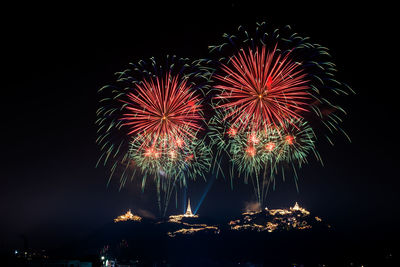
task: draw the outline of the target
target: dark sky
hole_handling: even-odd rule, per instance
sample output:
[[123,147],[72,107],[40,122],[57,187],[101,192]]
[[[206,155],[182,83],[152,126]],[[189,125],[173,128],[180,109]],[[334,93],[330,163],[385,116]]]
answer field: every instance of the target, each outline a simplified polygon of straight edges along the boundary
[[[368,4],[353,7],[340,4],[290,4],[286,2],[270,4],[248,1],[220,4],[199,1],[191,4],[163,4],[98,6],[23,6],[4,7],[1,22],[2,65],[1,96],[1,124],[0,249],[23,245],[19,237],[22,233],[28,237],[32,246],[41,247],[58,245],[67,240],[79,238],[110,221],[129,208],[157,213],[153,190],[147,190],[143,195],[135,184],[129,184],[119,192],[117,180],[106,188],[107,170],[94,167],[99,155],[94,124],[97,104],[97,89],[114,80],[113,73],[124,69],[129,62],[169,53],[192,58],[207,57],[207,45],[220,43],[222,32],[233,32],[240,23],[253,26],[255,22],[266,20],[278,26],[289,24],[298,32],[329,48],[339,69],[339,78],[351,85],[358,95],[346,98],[343,105],[349,113],[343,126],[354,141],[350,144],[338,134],[335,147],[322,146],[318,149],[325,162],[325,167],[314,161],[300,171],[300,192],[298,193],[292,180],[278,182],[276,190],[271,192],[267,200],[267,207],[285,207],[297,201],[315,214],[326,219],[343,233],[355,232],[383,240],[392,238],[397,234],[399,194],[398,156],[398,101],[395,95],[398,90],[397,75],[391,65],[398,61],[397,44],[394,39],[394,7]],[[240,212],[247,201],[252,200],[251,187],[238,183],[232,191],[226,181],[219,179],[214,184],[199,211],[202,215],[221,216]],[[207,183],[200,180],[191,186],[188,193],[195,205]],[[176,212],[172,206],[170,212]]]

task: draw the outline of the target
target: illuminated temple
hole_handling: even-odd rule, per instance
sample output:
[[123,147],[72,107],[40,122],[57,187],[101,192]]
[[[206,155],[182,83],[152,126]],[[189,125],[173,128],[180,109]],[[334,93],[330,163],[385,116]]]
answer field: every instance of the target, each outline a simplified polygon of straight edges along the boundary
[[[310,212],[301,206],[296,202],[292,207],[286,208],[270,209],[266,208],[260,211],[247,211],[243,213],[235,219],[229,221],[228,225],[220,228],[221,225],[215,224],[210,221],[206,218],[201,218],[192,212],[190,200],[188,198],[187,207],[185,213],[176,215],[169,216],[167,220],[158,221],[154,220],[145,220],[145,223],[149,223],[154,226],[165,223],[168,230],[166,234],[172,238],[179,236],[214,234],[218,234],[225,229],[229,231],[251,231],[272,233],[270,232],[297,230],[305,230],[324,225],[321,218],[317,216],[311,216]],[[129,209],[125,214],[121,215],[114,219],[114,223],[121,222],[131,221],[138,222],[143,222],[143,218],[132,213]],[[329,229],[331,225],[326,224]]]
[[121,215],[114,219],[114,221],[115,223],[123,221],[130,221],[128,220],[140,222],[142,219],[143,218],[137,215],[132,214],[131,210],[127,210],[129,211],[122,215]]
[[[310,229],[313,227],[310,223],[313,219],[309,217],[311,212],[299,206],[300,205],[296,202],[294,206],[287,209],[271,209],[265,208],[265,210],[260,212],[253,211],[245,212],[243,213],[241,218],[234,220],[230,221],[229,224],[231,230],[253,230],[261,232],[262,231],[272,232],[278,230],[285,230],[296,229],[301,230],[306,229]],[[316,222],[320,222],[323,220],[319,217],[315,217]]]
[[192,213],[190,203],[190,199],[188,199],[188,204],[186,212],[185,211],[184,217],[193,217],[196,216]]
[[190,235],[201,232],[205,233],[209,233],[218,234],[221,230],[216,226],[210,226],[204,223],[200,223],[198,220],[199,216],[192,213],[190,202],[189,198],[186,211],[184,214],[174,215],[169,216],[168,222],[179,225],[179,228],[174,231],[168,232],[168,236],[173,237],[180,235]]
[[198,215],[193,214],[191,210],[190,201],[190,199],[188,199],[188,203],[186,211],[184,214],[174,215],[169,216],[169,220],[167,221],[171,222],[180,223],[183,218],[188,218],[186,217],[193,218],[198,218]]
[[310,215],[310,212],[303,208],[299,206],[299,205],[296,201],[294,206],[289,208],[290,209],[274,209],[268,210],[270,209],[266,208],[265,209],[269,214],[273,216],[277,214],[282,215],[288,214],[292,214],[296,212],[298,212],[303,215],[306,216]]

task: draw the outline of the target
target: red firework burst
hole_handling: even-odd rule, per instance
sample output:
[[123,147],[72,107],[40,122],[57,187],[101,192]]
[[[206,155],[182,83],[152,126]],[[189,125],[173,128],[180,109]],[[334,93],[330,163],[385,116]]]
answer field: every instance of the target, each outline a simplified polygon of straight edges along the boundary
[[130,131],[127,135],[133,135],[138,134],[152,137],[149,139],[153,141],[160,137],[164,137],[181,148],[183,140],[194,136],[197,131],[201,129],[200,122],[202,120],[200,99],[188,84],[186,79],[180,79],[179,76],[173,76],[169,73],[162,77],[158,77],[142,81],[140,84],[136,84],[136,90],[128,94],[129,101],[123,101],[127,104],[125,108],[128,112],[123,115],[122,119],[125,125],[130,127]]
[[262,128],[267,129],[268,125],[280,126],[286,121],[300,118],[300,112],[307,111],[306,107],[309,96],[306,75],[298,63],[294,62],[289,59],[289,53],[283,56],[278,52],[276,47],[270,52],[266,52],[266,45],[259,49],[246,51],[242,48],[237,55],[231,57],[230,63],[226,65],[222,65],[221,69],[224,75],[216,75],[216,79],[221,83],[215,87],[222,91],[215,98],[223,100],[217,107],[229,110],[224,119],[228,119],[239,128],[246,127],[250,127],[256,130]]

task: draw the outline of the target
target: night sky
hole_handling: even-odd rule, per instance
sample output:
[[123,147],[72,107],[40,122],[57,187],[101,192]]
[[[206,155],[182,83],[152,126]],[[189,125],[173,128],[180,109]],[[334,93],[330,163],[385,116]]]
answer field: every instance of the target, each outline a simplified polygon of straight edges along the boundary
[[[114,81],[114,73],[126,68],[128,63],[153,56],[172,54],[195,59],[207,56],[207,46],[220,43],[223,32],[234,32],[239,24],[252,26],[259,21],[267,21],[277,26],[289,24],[298,32],[329,48],[339,71],[338,78],[348,83],[358,94],[346,98],[342,105],[349,113],[343,126],[352,139],[352,144],[338,133],[334,146],[323,145],[318,148],[326,166],[311,159],[309,164],[300,170],[299,193],[292,179],[278,182],[275,191],[270,191],[266,205],[271,208],[287,207],[296,201],[316,215],[325,219],[343,234],[350,233],[381,241],[394,239],[398,233],[399,216],[398,129],[397,69],[390,65],[398,61],[398,42],[394,40],[394,7],[365,4],[355,7],[336,4],[315,4],[261,3],[246,1],[215,5],[211,2],[199,1],[191,4],[164,4],[96,6],[15,6],[3,9],[1,21],[2,64],[1,95],[1,121],[0,250],[22,246],[21,234],[27,236],[32,247],[45,248],[83,237],[129,209],[157,215],[154,189],[148,187],[143,194],[135,183],[129,183],[119,192],[117,178],[107,187],[108,171],[104,168],[94,168],[100,153],[95,144],[96,130],[94,124],[98,98],[96,91],[102,86]],[[211,188],[199,211],[202,216],[228,216],[242,212],[246,202],[253,200],[252,187],[237,181],[231,191],[228,181],[219,178]],[[195,206],[207,184],[200,179],[189,187],[188,195]],[[177,210],[171,204],[169,214],[181,212],[181,205]]]

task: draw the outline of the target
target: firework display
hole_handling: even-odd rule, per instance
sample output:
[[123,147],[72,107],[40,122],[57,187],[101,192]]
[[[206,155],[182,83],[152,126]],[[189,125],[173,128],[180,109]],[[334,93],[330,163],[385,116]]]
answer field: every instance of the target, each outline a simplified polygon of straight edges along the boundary
[[171,195],[177,186],[186,187],[188,179],[205,178],[210,169],[217,175],[229,176],[232,180],[242,176],[245,183],[251,181],[258,202],[262,208],[270,184],[275,186],[276,176],[284,177],[291,173],[297,188],[298,169],[307,163],[311,154],[322,163],[317,147],[317,141],[326,140],[333,145],[332,137],[337,131],[348,137],[340,126],[346,112],[337,104],[342,96],[354,93],[350,87],[335,78],[336,69],[328,49],[292,31],[290,25],[277,30],[266,23],[257,23],[254,32],[240,26],[234,35],[223,34],[224,42],[219,45],[210,46],[210,60],[191,60],[168,56],[161,65],[153,58],[133,64],[125,71],[117,73],[117,83],[99,89],[102,95],[101,106],[97,111],[98,137],[96,141],[102,152],[98,163],[110,168],[110,177],[119,176],[121,188],[128,179],[140,178],[143,189],[150,178],[156,185],[160,210],[165,215]]
[[[322,162],[316,147],[317,136],[321,135],[332,144],[332,133],[339,131],[349,138],[339,125],[346,112],[334,102],[342,96],[353,92],[347,85],[335,79],[336,66],[332,62],[327,48],[313,42],[307,37],[302,37],[293,31],[289,25],[281,29],[271,28],[267,23],[258,23],[254,32],[240,26],[234,35],[223,34],[224,42],[219,45],[210,46],[210,55],[214,58],[213,65],[214,70],[212,92],[213,98],[212,105],[216,113],[209,123],[209,136],[216,155],[229,157],[231,179],[242,175],[246,183],[250,179],[253,184],[257,200],[262,208],[266,192],[271,182],[275,185],[275,177],[279,175],[285,178],[285,170],[291,170],[297,187],[297,169],[306,163],[308,155],[313,154],[317,160]],[[219,158],[214,160],[214,171],[222,171]]]
[[106,96],[100,101],[102,105],[97,112],[98,137],[97,142],[103,152],[97,164],[110,165],[110,179],[117,174],[120,178],[120,186],[124,186],[128,178],[140,177],[143,190],[148,177],[152,178],[155,182],[157,189],[160,210],[165,213],[172,192],[176,185],[186,186],[186,179],[204,175],[210,167],[212,155],[211,150],[204,143],[199,132],[204,129],[204,122],[202,106],[202,91],[207,85],[207,69],[202,67],[201,60],[191,62],[187,59],[182,59],[175,57],[167,57],[165,64],[158,64],[152,57],[148,62],[140,61],[136,64],[131,64],[131,68],[117,74],[118,78],[116,84],[103,87],[99,91]]

